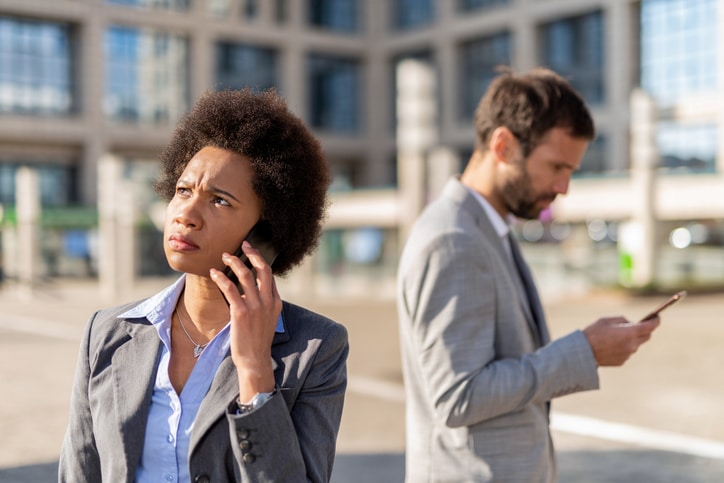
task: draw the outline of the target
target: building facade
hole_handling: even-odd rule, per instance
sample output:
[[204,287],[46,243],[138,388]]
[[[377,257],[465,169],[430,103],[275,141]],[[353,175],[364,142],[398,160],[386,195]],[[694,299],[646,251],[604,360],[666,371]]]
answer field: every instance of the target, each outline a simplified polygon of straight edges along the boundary
[[[0,5],[0,200],[8,223],[15,200],[15,173],[20,166],[33,166],[39,173],[43,205],[47,213],[57,212],[56,230],[89,229],[93,217],[83,218],[81,206],[89,213],[98,201],[98,160],[109,153],[123,160],[125,178],[138,181],[141,213],[155,202],[150,187],[156,171],[155,160],[179,117],[207,90],[231,88],[279,89],[291,107],[320,137],[334,174],[333,190],[342,193],[363,188],[392,188],[398,184],[395,126],[395,68],[402,59],[418,59],[431,66],[436,75],[438,144],[453,152],[461,169],[473,149],[472,115],[479,99],[500,64],[521,72],[543,64],[568,77],[591,105],[599,134],[588,151],[569,197],[555,206],[561,221],[584,223],[594,218],[616,222],[629,217],[630,200],[618,194],[628,189],[632,166],[631,137],[631,92],[642,87],[656,103],[652,123],[658,156],[656,171],[663,179],[657,217],[675,222],[700,219],[714,225],[724,218],[724,197],[712,196],[723,188],[724,149],[718,139],[724,123],[721,97],[724,50],[716,28],[723,11],[724,0],[61,0],[1,0]],[[64,232],[56,235],[61,259],[80,245]],[[161,270],[143,262],[144,271]]]

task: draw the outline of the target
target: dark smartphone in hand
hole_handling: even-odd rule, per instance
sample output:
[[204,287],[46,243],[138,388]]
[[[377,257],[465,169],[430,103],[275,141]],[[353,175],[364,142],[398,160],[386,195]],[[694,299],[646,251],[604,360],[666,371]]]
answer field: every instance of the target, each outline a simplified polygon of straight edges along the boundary
[[[251,229],[245,240],[249,242],[253,247],[259,251],[266,262],[267,262],[271,267],[278,254],[271,242],[271,234],[269,225],[263,222],[259,222]],[[236,275],[230,267],[226,266],[223,272],[237,287],[240,293],[243,294],[243,290]],[[234,254],[250,269],[256,278],[256,272],[247,256],[243,252],[240,246]]]

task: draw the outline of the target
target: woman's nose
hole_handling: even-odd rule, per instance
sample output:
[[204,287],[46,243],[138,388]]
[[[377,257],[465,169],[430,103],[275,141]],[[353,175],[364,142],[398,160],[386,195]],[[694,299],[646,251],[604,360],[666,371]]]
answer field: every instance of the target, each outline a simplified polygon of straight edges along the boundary
[[185,226],[195,227],[200,226],[200,217],[198,211],[198,203],[195,197],[192,197],[181,200],[180,202],[169,205],[169,208],[173,207],[172,215],[175,222]]

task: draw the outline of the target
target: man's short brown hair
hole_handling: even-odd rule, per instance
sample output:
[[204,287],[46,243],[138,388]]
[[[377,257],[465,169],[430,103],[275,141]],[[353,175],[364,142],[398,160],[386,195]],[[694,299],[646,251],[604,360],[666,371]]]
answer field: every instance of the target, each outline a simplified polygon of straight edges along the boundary
[[535,148],[546,133],[553,128],[566,128],[571,136],[588,140],[594,139],[595,133],[593,119],[583,99],[564,78],[549,69],[537,68],[526,74],[516,75],[507,70],[493,80],[479,104],[475,112],[476,148],[484,151],[492,133],[498,127],[507,127],[519,141],[523,156],[527,157]]

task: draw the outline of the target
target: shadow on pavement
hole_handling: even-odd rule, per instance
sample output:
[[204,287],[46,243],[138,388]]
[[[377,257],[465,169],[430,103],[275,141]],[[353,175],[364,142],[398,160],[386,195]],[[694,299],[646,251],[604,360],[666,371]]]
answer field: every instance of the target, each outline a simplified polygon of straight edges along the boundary
[[53,483],[58,481],[58,461],[53,462],[41,463],[30,465],[7,468],[0,468],[0,482],[7,483]]
[[405,462],[403,453],[376,453],[354,454],[341,454],[337,453],[331,480],[334,483],[367,483],[371,482],[382,483],[403,483]]
[[[559,483],[629,483],[633,482],[650,483],[710,483],[724,480],[724,460],[695,457],[681,454],[656,451],[638,450],[608,451],[568,451],[559,453]],[[338,454],[336,459],[331,481],[335,483],[367,483],[371,481],[382,483],[402,483],[404,479],[404,455],[400,453]],[[0,481],[4,483],[52,483],[57,481],[57,461],[10,468],[0,468]]]
[[629,449],[631,450],[583,451],[570,451],[559,453],[558,457],[559,469],[559,483],[629,483],[633,482],[650,483],[708,483],[724,481],[724,460],[698,457],[677,453],[658,451]]

